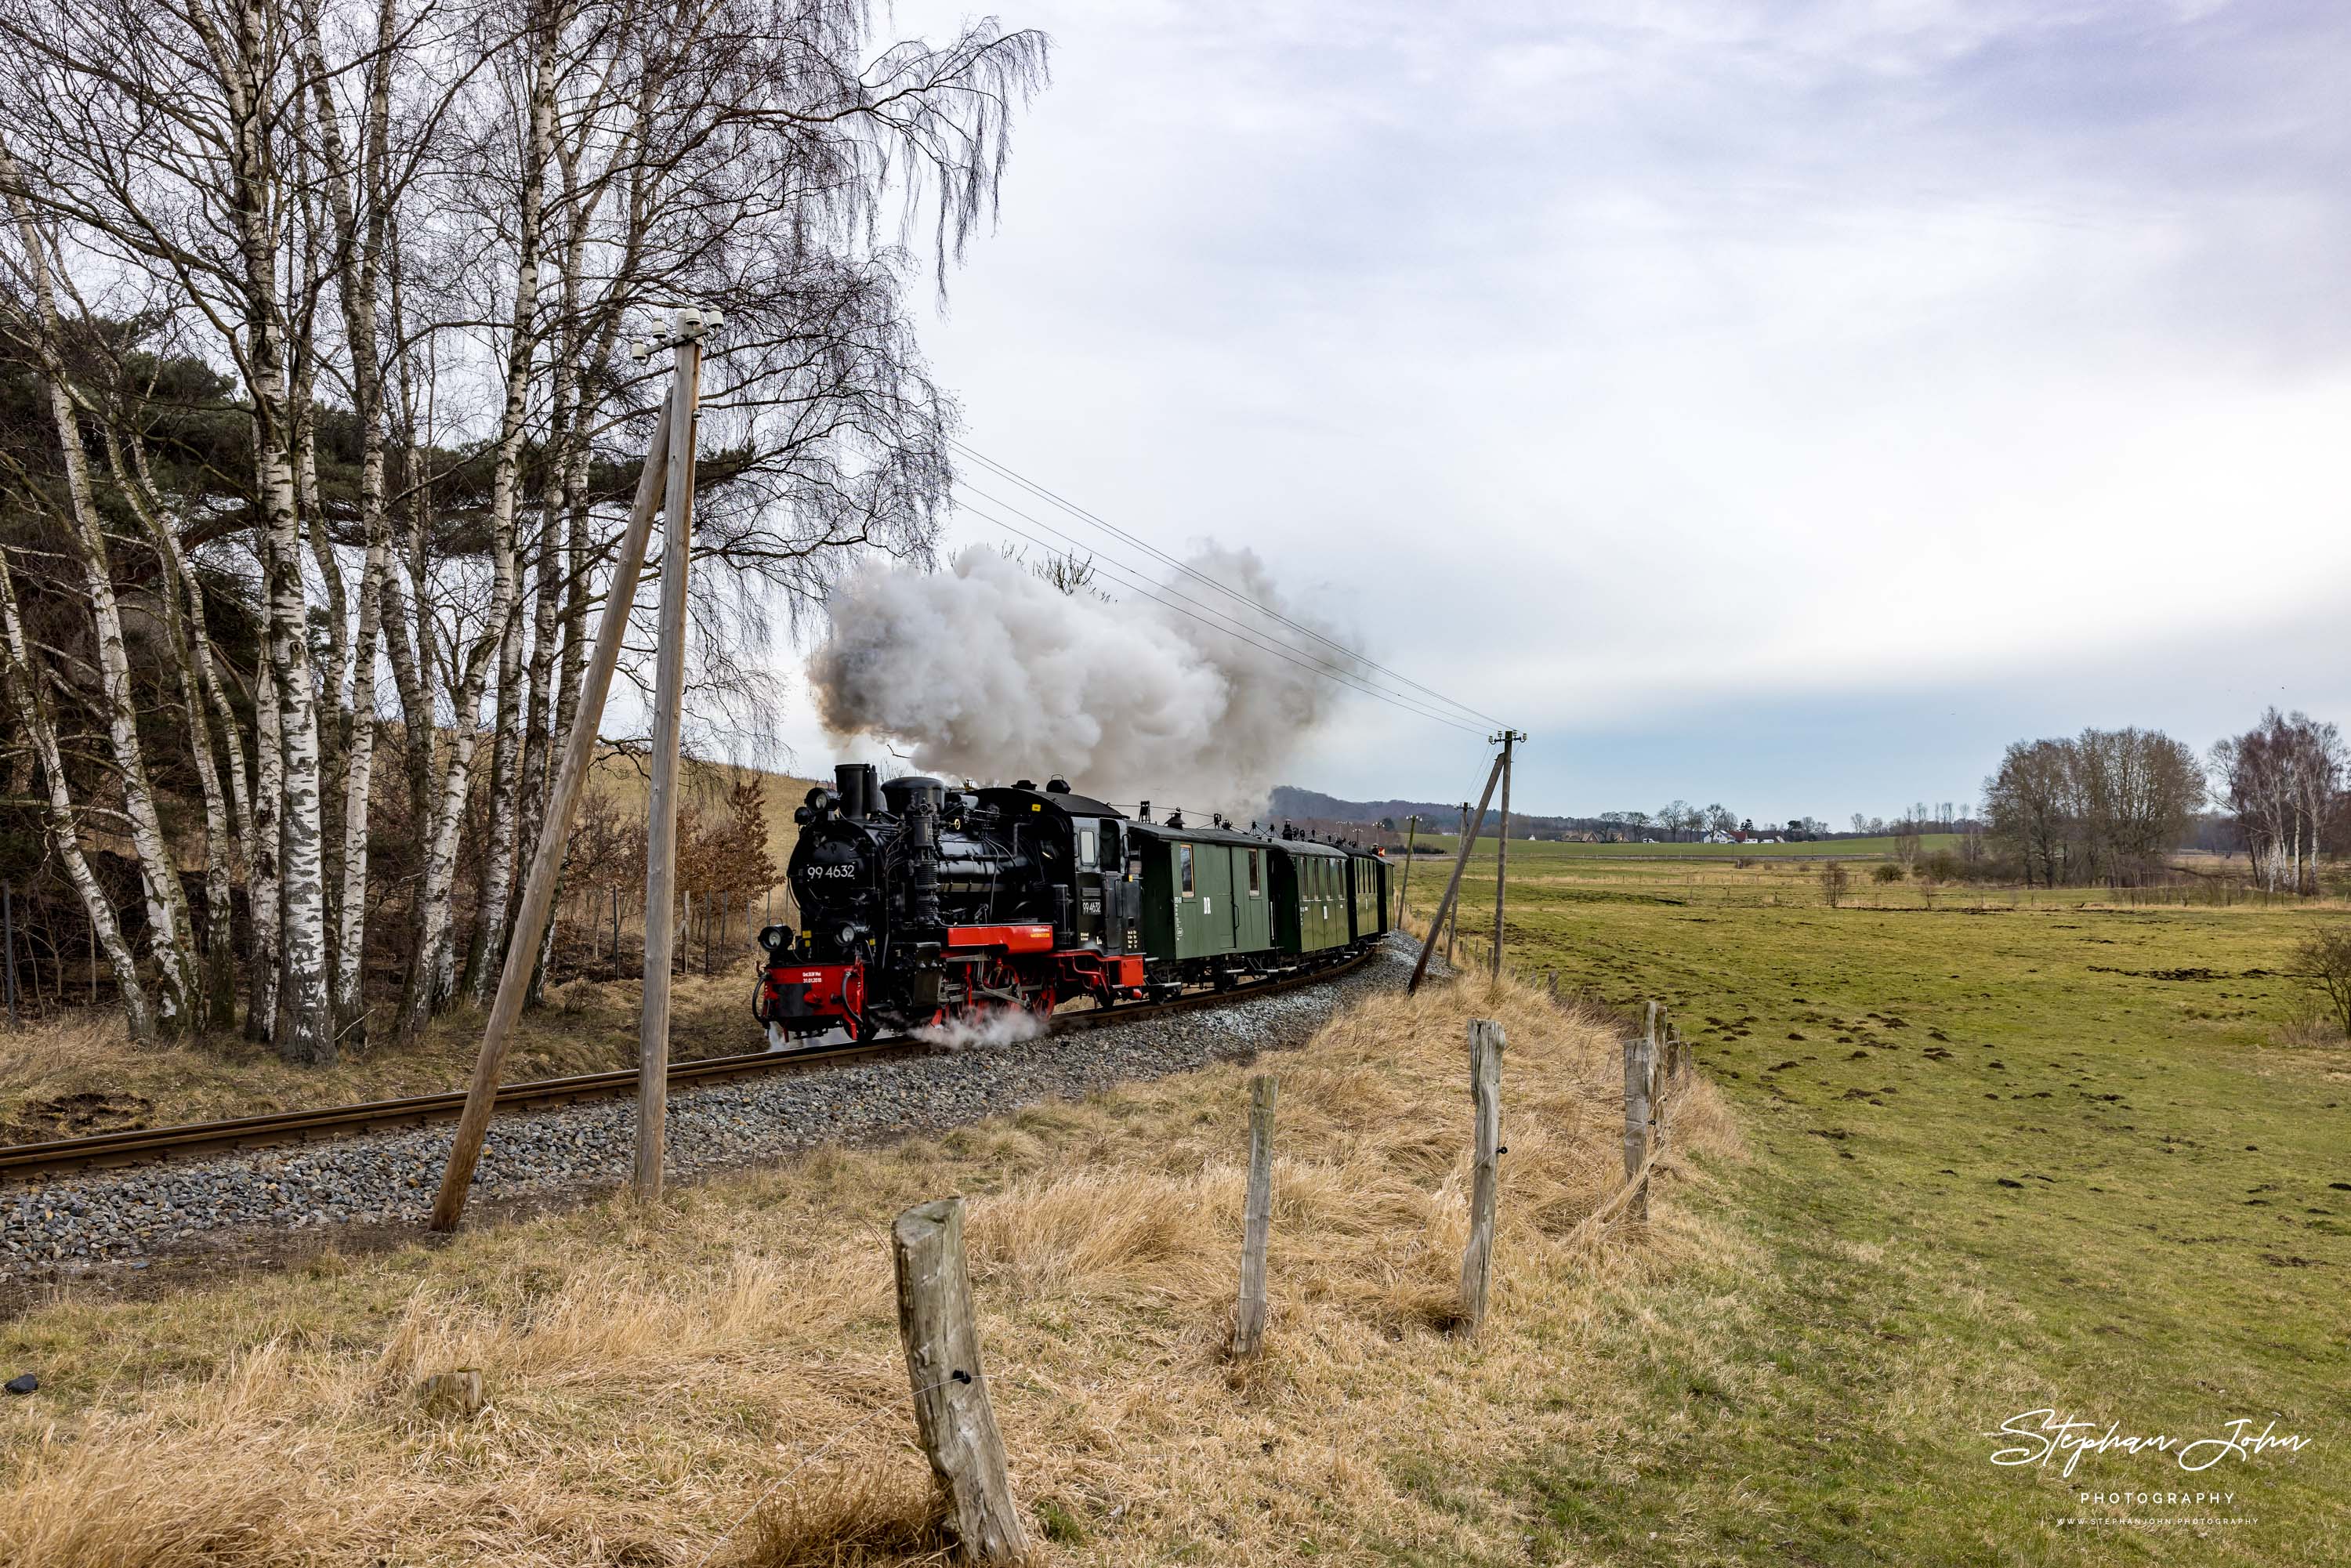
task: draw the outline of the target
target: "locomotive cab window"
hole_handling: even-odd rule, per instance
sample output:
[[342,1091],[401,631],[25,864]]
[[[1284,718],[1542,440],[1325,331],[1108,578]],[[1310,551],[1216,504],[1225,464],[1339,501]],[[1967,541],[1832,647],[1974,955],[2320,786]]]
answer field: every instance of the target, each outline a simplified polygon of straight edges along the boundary
[[1079,865],[1085,869],[1095,869],[1098,863],[1096,832],[1092,827],[1079,829],[1077,835],[1077,857]]
[[1248,891],[1250,897],[1257,897],[1261,895],[1260,867],[1260,851],[1253,848],[1247,852],[1248,866]]
[[1180,876],[1181,895],[1187,897],[1193,896],[1195,893],[1194,851],[1191,844],[1182,844],[1177,847]]

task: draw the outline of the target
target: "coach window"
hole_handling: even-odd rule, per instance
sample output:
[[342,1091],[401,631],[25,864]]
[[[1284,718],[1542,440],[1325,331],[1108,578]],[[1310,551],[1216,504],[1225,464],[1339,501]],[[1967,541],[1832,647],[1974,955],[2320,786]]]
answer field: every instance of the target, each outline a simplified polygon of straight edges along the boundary
[[1096,832],[1092,827],[1080,828],[1077,835],[1079,865],[1085,869],[1095,869],[1098,863]]
[[1259,850],[1253,848],[1248,851],[1248,890],[1250,897],[1261,896]]
[[1191,844],[1182,844],[1178,846],[1181,894],[1186,897],[1193,896],[1195,892],[1194,862],[1194,850]]

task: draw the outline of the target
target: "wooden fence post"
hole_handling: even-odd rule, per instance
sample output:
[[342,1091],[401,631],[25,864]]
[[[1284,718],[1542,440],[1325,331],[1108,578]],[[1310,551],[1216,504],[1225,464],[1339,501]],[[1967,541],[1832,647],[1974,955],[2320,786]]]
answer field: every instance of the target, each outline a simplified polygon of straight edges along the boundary
[[1002,1445],[980,1364],[963,1238],[964,1203],[958,1197],[920,1204],[898,1216],[892,1231],[899,1319],[920,1437],[945,1493],[963,1554],[970,1561],[988,1563],[1019,1562],[1029,1546],[1008,1481]]
[[1229,1352],[1237,1359],[1253,1358],[1260,1351],[1268,1313],[1266,1272],[1272,1201],[1272,1148],[1279,1078],[1261,1074],[1251,1079],[1250,1145],[1243,1249],[1236,1322]]
[[422,1397],[429,1414],[469,1417],[479,1413],[486,1404],[482,1374],[479,1369],[468,1368],[427,1375],[422,1386]]
[[1464,1253],[1461,1278],[1461,1323],[1471,1335],[1478,1332],[1486,1312],[1489,1285],[1497,1197],[1498,1156],[1504,1151],[1499,1142],[1499,1077],[1506,1034],[1495,1019],[1471,1019],[1468,1030],[1475,1129],[1469,1239]]
[[1649,1154],[1651,1125],[1651,1092],[1655,1057],[1653,1039],[1646,1034],[1627,1038],[1624,1042],[1625,1093],[1624,1159],[1627,1179],[1637,1184],[1625,1210],[1636,1221],[1646,1222],[1648,1213],[1648,1184],[1643,1170]]

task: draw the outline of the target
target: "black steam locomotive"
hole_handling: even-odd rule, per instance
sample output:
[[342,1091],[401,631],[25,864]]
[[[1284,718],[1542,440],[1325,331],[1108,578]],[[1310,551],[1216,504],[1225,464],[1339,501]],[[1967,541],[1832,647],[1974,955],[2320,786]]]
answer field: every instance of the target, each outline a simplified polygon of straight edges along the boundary
[[1072,791],[1064,779],[956,789],[922,775],[881,781],[872,764],[841,764],[832,789],[814,788],[795,815],[801,830],[787,870],[800,914],[797,928],[773,925],[761,934],[768,959],[754,1009],[773,1036],[799,1037],[842,1029],[853,1039],[983,1017],[1004,1009],[1049,1016],[1062,1000],[1087,996],[1102,1005],[1334,962],[1386,930],[1386,864],[1377,852],[1284,831],[1238,830],[1220,820],[1188,827],[1179,812],[1155,823],[1145,801],[1135,817]]

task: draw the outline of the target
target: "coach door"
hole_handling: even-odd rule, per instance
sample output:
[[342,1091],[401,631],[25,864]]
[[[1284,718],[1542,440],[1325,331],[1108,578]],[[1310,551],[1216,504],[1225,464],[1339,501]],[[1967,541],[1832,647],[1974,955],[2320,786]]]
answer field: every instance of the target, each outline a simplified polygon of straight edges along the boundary
[[1103,861],[1100,837],[1101,826],[1092,818],[1071,818],[1074,867],[1073,882],[1077,896],[1077,907],[1073,914],[1073,929],[1079,945],[1100,941],[1105,926],[1106,911],[1101,870]]

